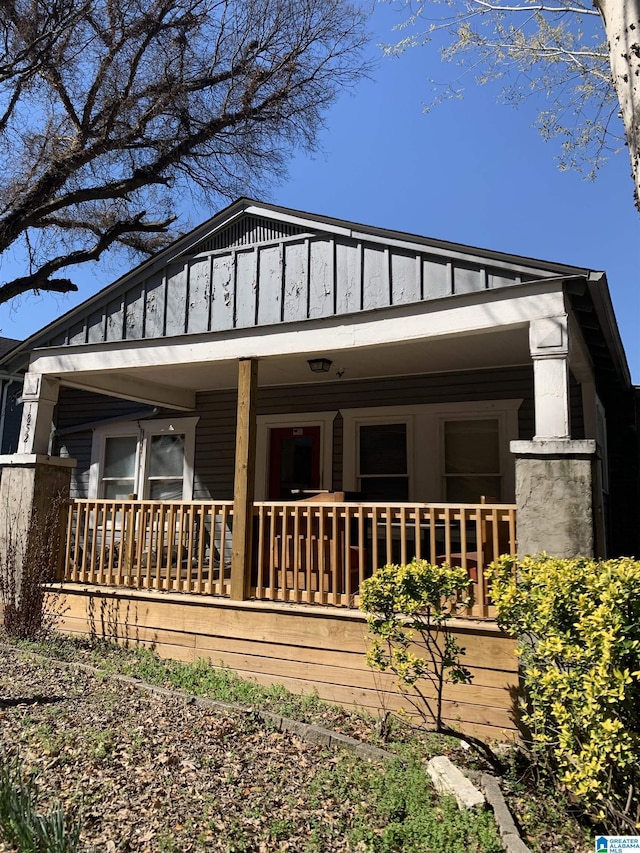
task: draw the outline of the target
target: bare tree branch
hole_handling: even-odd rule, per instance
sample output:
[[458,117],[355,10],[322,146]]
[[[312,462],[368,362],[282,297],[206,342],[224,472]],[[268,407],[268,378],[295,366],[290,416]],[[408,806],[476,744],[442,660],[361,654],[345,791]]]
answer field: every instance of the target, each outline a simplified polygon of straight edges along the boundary
[[[42,265],[32,274],[15,279],[0,286],[0,304],[30,290],[38,291],[42,290],[63,293],[77,291],[78,287],[68,279],[52,279],[51,276],[60,269],[93,261],[98,260],[103,252],[108,249],[116,242],[123,242],[132,247],[145,245],[139,239],[135,239],[133,235],[165,233],[173,219],[162,222],[153,222],[145,221],[146,211],[142,211],[131,219],[119,221],[107,228],[101,229],[97,224],[87,223],[87,229],[96,234],[97,238],[92,247],[67,253],[51,259]],[[74,221],[61,219],[43,223],[42,227],[55,227],[72,231],[77,229],[77,225]]]
[[[626,142],[630,155],[637,205],[640,197],[640,0],[559,0],[505,3],[494,0],[419,0],[399,29],[406,34],[395,44],[384,47],[387,53],[399,53],[410,47],[440,39],[443,57],[462,66],[454,81],[444,87],[434,86],[434,105],[447,97],[459,96],[465,73],[481,83],[501,81],[503,98],[517,104],[524,98],[540,96],[537,124],[543,137],[561,139],[560,167],[587,170],[592,177],[608,152],[620,150]],[[623,121],[618,125],[617,112]]]
[[325,108],[341,90],[355,83],[368,70],[361,53],[366,42],[365,15],[346,0],[149,0],[12,0],[0,8],[0,45],[5,49],[0,64],[0,252],[23,252],[28,272],[0,287],[0,302],[30,288],[59,290],[70,282],[52,278],[58,270],[98,258],[103,251],[120,245],[141,252],[153,251],[170,239],[177,197],[196,187],[209,202],[260,191],[263,183],[282,174],[294,146],[313,148]]
[[555,14],[563,14],[568,13],[586,15],[593,15],[597,16],[598,12],[594,9],[586,6],[549,6],[545,4],[539,4],[508,6],[500,4],[494,4],[490,3],[485,0],[472,0],[472,3],[485,9],[496,12],[525,12],[529,14],[532,12],[537,12]]

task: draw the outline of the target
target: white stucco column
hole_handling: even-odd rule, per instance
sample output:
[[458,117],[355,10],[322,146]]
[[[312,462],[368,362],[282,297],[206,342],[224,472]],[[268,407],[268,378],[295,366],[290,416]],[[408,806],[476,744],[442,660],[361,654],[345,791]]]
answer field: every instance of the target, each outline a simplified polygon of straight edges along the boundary
[[569,404],[569,370],[568,363],[569,347],[567,314],[533,320],[530,324],[530,351],[533,362],[534,374],[535,440],[558,439],[568,439],[570,435]]
[[44,455],[48,454],[54,408],[58,399],[59,381],[41,374],[29,372],[25,374],[22,397],[23,409],[18,451],[19,454],[37,454]]
[[535,433],[532,441],[512,441],[510,447],[515,459],[518,555],[537,554],[543,551],[558,557],[592,556],[594,552],[594,505],[593,492],[596,443],[593,437],[574,441],[570,436],[569,364],[569,334],[566,314],[558,314],[530,322],[530,349],[534,370]]

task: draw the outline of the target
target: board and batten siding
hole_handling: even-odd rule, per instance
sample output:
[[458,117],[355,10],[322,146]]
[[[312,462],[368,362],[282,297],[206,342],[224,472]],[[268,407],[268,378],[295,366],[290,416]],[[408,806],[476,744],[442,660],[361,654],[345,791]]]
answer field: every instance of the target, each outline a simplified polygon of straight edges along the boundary
[[541,277],[539,271],[529,273],[497,261],[461,257],[456,253],[415,244],[402,246],[340,235],[301,229],[286,223],[246,216],[229,228],[192,247],[187,254],[147,268],[106,292],[103,300],[92,300],[85,312],[78,312],[50,338],[45,338],[39,346],[69,346],[128,340],[159,339],[189,334],[218,332],[338,316],[515,285]]

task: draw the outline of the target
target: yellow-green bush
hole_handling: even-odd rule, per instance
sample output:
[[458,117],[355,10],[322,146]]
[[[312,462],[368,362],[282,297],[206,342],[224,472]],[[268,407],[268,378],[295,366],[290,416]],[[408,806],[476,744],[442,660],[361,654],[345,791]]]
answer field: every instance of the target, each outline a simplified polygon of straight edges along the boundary
[[372,642],[367,654],[367,663],[373,668],[394,673],[407,697],[418,713],[438,730],[445,730],[442,719],[442,689],[446,682],[470,682],[471,674],[460,662],[464,651],[456,642],[448,627],[449,617],[468,604],[469,580],[465,569],[433,565],[424,560],[414,559],[411,563],[403,565],[388,564],[362,583],[359,608],[366,613]]
[[557,559],[543,555],[538,558],[525,557],[516,564],[513,557],[502,557],[490,567],[491,595],[497,608],[499,624],[510,634],[518,638],[527,703],[523,721],[530,730],[533,748],[561,782],[591,814],[617,832],[635,830],[640,820],[640,751],[640,562],[627,558],[604,561],[583,558]]

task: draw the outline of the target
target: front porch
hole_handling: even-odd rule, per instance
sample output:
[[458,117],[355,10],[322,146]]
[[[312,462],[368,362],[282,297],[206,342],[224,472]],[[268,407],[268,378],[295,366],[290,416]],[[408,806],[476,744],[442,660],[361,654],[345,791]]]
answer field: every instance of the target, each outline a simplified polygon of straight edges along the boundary
[[[503,635],[496,625],[487,587],[485,566],[502,552],[516,553],[516,510],[514,504],[390,503],[344,501],[344,493],[324,493],[311,500],[251,502],[250,550],[241,579],[234,578],[234,502],[228,501],[69,500],[64,506],[66,517],[61,539],[60,564],[64,613],[61,628],[68,634],[103,638],[133,646],[151,646],[160,656],[192,662],[202,657],[265,685],[279,684],[296,693],[314,693],[323,699],[377,715],[387,711],[412,711],[391,675],[374,671],[365,664],[368,630],[364,614],[357,610],[361,582],[386,562],[407,562],[415,556],[466,567],[471,581],[472,604],[454,619],[456,640],[466,649],[465,662],[474,676],[472,685],[445,684],[442,697],[444,720],[458,730],[491,741],[517,738],[518,667],[514,640]],[[233,595],[240,588],[242,600]]]
[[[238,584],[248,599],[357,608],[360,584],[386,562],[406,563],[415,557],[462,566],[469,573],[473,602],[465,615],[481,618],[493,617],[484,568],[501,553],[516,553],[516,509],[512,504],[393,504],[346,502],[342,493],[319,495],[319,501],[253,502],[250,554],[241,562],[242,576]],[[84,500],[69,501],[61,558],[61,580],[77,583],[113,586],[163,592],[175,592],[232,597],[234,507],[232,501],[178,502]]]

